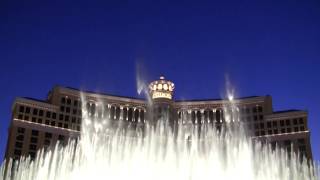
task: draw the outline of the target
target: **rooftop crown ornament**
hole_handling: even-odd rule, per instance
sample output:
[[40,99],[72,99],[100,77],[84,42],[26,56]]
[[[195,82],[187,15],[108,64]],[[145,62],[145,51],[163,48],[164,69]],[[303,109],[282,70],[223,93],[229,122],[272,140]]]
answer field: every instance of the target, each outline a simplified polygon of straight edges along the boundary
[[149,91],[151,95],[152,99],[161,99],[159,98],[169,99],[171,100],[173,96],[174,87],[174,83],[170,82],[172,81],[165,80],[165,78],[164,76],[160,76],[159,80],[154,81],[149,84]]

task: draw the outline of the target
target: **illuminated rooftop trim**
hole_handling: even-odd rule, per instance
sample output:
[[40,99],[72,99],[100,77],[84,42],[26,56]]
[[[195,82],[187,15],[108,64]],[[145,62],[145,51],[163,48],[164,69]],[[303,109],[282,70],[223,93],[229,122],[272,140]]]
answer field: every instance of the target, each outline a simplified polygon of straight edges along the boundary
[[171,100],[173,96],[173,92],[175,87],[173,82],[167,80],[166,81],[164,76],[160,76],[159,79],[159,80],[154,81],[149,84],[149,91],[151,95],[152,99],[156,99],[161,98],[169,99]]

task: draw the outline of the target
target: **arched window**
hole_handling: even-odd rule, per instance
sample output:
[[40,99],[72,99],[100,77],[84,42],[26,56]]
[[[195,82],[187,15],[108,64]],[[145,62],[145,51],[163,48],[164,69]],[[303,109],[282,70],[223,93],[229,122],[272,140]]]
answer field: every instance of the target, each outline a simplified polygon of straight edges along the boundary
[[195,124],[196,116],[195,111],[192,111],[191,114],[191,120],[193,124]]
[[98,107],[97,105],[97,110],[98,118],[102,118],[103,108],[103,106],[99,105]]
[[209,112],[210,111],[206,110],[204,112],[204,122],[207,123],[209,119]]
[[139,114],[139,109],[136,109],[134,112],[134,121],[137,122],[138,122]]
[[115,107],[113,106],[111,106],[110,111],[110,119],[114,119],[115,111]]
[[90,109],[90,103],[86,103],[86,109],[89,116],[91,112]]
[[209,119],[210,123],[213,123],[214,119],[214,114],[212,110],[210,110],[209,113]]
[[116,109],[116,120],[119,120],[120,116],[120,109],[119,105]]
[[224,122],[225,120],[224,115],[224,111],[222,109],[220,113],[221,113],[221,122]]
[[144,122],[144,110],[141,110],[140,112],[140,116],[141,122]]
[[93,102],[91,105],[90,111],[91,109],[91,116],[94,116],[95,115],[96,107],[96,106]]
[[221,111],[222,110],[218,109],[216,111],[216,120],[217,122],[221,122]]
[[199,111],[197,111],[197,123],[200,124],[201,122],[201,112]]
[[109,109],[107,105],[104,107],[104,118],[108,118],[109,113]]
[[123,111],[123,120],[127,120],[127,108],[124,108]]
[[129,108],[128,115],[128,121],[131,122],[133,121],[133,109],[131,108]]

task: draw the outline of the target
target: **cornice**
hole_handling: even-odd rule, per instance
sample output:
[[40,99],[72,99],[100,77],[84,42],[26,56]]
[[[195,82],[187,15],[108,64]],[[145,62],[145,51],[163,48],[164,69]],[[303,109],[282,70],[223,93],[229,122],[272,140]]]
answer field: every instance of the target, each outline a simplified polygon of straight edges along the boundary
[[17,97],[14,102],[12,108],[12,109],[18,104],[19,104],[35,108],[38,108],[46,110],[53,110],[55,111],[59,109],[59,107],[55,105],[48,103],[40,101],[38,101],[26,98],[21,97]]

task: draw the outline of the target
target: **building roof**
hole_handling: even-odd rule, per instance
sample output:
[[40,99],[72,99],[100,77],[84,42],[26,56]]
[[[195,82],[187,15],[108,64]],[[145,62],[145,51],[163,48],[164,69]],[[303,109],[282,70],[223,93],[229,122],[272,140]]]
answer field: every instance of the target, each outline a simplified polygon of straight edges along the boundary
[[[128,96],[117,95],[106,93],[93,91],[80,89],[72,87],[70,87],[56,86],[59,87],[65,88],[81,92],[89,93],[94,94],[106,96],[110,96],[123,98],[127,98],[137,100],[147,100],[144,98],[140,98]],[[189,102],[206,101],[221,101],[226,100],[228,99],[218,98],[210,98],[206,99],[186,99],[184,100],[180,99],[172,100],[175,102]],[[241,100],[255,98],[269,96],[271,95],[266,95],[264,96],[247,96],[243,97],[235,98],[235,100]]]
[[[93,91],[80,89],[71,87],[63,87],[64,88],[65,88],[77,91],[81,91],[81,92],[94,94],[106,96],[111,96],[115,97],[126,98],[138,100],[146,100],[143,98],[132,97],[128,96],[116,95],[106,93]],[[62,87],[63,86],[56,86],[58,87]]]
[[[218,101],[227,100],[227,98],[223,99],[224,98],[216,98],[212,99],[193,99],[179,100],[179,99],[174,102],[182,102],[189,101],[187,102],[202,101]],[[243,97],[235,98],[235,100],[249,99],[251,98],[264,97],[262,96],[247,96]],[[268,94],[267,96],[269,96]]]
[[289,109],[289,110],[275,111],[272,113],[275,114],[287,113],[292,112],[302,112],[300,111],[306,112],[303,110],[293,109]]
[[22,97],[22,98],[34,101],[36,101],[44,103],[51,104],[46,100],[42,100],[34,98],[28,97]]

